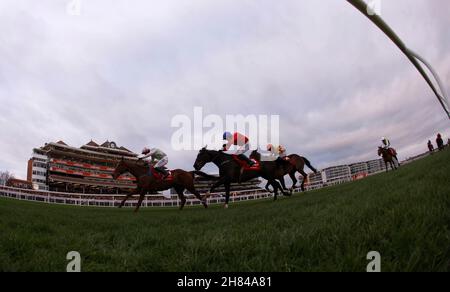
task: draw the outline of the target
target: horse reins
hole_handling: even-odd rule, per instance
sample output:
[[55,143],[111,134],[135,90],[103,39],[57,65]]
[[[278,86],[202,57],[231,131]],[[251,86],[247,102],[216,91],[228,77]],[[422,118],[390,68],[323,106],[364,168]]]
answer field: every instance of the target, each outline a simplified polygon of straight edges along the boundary
[[[219,152],[218,153],[211,161],[211,162],[215,163],[217,162],[215,162],[218,157],[223,153]],[[219,167],[224,165],[230,162],[232,160],[227,160],[223,162],[219,165]]]

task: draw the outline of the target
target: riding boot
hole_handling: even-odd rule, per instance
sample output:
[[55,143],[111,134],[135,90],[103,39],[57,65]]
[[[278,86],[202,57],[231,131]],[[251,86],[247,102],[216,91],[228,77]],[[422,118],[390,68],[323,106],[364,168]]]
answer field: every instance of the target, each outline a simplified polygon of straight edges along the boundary
[[169,176],[169,171],[168,173],[167,169],[160,167],[162,168],[155,168],[157,171],[163,175],[163,179],[167,178],[168,174]]
[[278,157],[276,161],[279,166],[282,166],[285,162],[286,164],[286,160],[282,159],[284,158]]
[[255,162],[247,157],[246,155],[242,154],[241,154],[237,157],[239,157],[239,159],[246,161],[249,166],[251,167],[255,165]]

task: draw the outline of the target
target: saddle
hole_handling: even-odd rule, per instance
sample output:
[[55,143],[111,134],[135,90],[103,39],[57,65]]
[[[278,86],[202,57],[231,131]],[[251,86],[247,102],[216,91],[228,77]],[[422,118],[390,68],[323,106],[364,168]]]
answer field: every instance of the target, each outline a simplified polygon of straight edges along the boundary
[[283,164],[295,166],[295,163],[287,156],[285,157],[279,157],[276,161],[281,164]]
[[397,153],[395,149],[393,148],[389,148],[389,150],[392,156],[395,156],[393,157],[397,156]]
[[165,178],[164,179],[164,175],[155,169],[155,167],[151,166],[150,169],[150,175],[156,179],[156,180],[161,181],[165,181],[170,182],[174,180],[174,178],[171,171],[168,171],[169,173],[167,177]]
[[232,157],[239,165],[245,171],[257,171],[261,170],[261,167],[260,162],[256,161],[258,160],[252,159],[252,161],[256,163],[254,165],[250,167],[248,163],[244,160],[243,160],[237,155],[232,155]]

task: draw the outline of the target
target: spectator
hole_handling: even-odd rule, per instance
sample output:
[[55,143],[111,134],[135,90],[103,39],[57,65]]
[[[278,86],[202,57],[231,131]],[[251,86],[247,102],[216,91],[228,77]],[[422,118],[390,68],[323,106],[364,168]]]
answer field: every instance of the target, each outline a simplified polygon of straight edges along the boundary
[[438,148],[440,151],[444,149],[444,142],[440,133],[439,135],[438,133],[436,141]]
[[427,145],[430,152],[433,153],[434,149],[434,145],[432,143],[430,139],[428,142],[428,145]]

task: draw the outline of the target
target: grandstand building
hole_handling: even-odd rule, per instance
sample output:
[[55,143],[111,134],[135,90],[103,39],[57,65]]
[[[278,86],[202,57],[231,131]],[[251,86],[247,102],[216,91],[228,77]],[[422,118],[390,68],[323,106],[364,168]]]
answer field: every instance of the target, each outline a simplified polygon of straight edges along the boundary
[[28,178],[33,184],[35,189],[56,191],[63,192],[70,192],[104,194],[117,194],[135,188],[135,178],[127,174],[120,177],[118,181],[112,180],[112,173],[119,160],[123,157],[127,159],[137,159],[138,154],[134,153],[123,147],[118,147],[116,143],[107,141],[100,145],[92,141],[79,148],[69,146],[62,141],[45,144],[43,147],[34,149],[32,156],[28,163]]
[[48,190],[47,179],[47,168],[48,164],[47,162],[48,158],[44,150],[38,149],[34,149],[31,159],[28,161],[27,176],[27,180],[32,183],[34,189],[41,190]]
[[6,182],[5,186],[10,187],[24,189],[32,190],[33,188],[32,184],[30,181],[26,180],[14,179],[16,178],[11,178]]
[[367,162],[361,162],[348,165],[343,165],[330,167],[323,170],[316,174],[312,173],[308,174],[308,181],[306,187],[310,190],[316,189],[328,186],[331,186],[339,184],[356,180],[362,179],[370,175],[376,174],[382,172],[386,170],[384,161],[381,159],[376,160],[372,160]]
[[324,184],[324,181],[323,172],[320,172],[316,173],[312,173],[308,175],[308,178],[306,182],[305,183],[305,187],[307,187],[309,191],[310,190],[318,189],[323,188]]
[[349,165],[351,173],[352,179],[355,180],[361,179],[367,177],[369,174],[368,163],[364,162],[359,162],[361,163],[357,163]]

